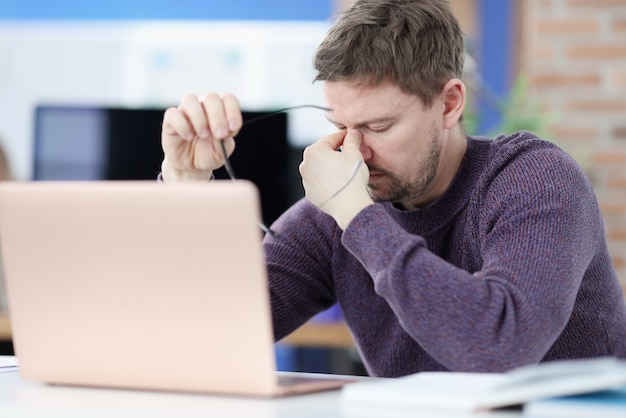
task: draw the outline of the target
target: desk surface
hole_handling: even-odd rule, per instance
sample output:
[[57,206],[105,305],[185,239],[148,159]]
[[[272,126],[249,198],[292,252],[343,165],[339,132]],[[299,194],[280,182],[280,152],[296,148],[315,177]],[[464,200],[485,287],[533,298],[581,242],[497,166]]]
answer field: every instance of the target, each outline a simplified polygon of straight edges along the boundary
[[318,417],[331,418],[342,417],[340,406],[340,391],[332,391],[279,399],[265,399],[226,397],[202,395],[83,388],[51,386],[23,381],[18,372],[0,372],[0,417],[111,417],[123,418],[138,417],[259,417]]
[[[23,381],[17,371],[0,372],[0,416],[4,418],[11,417],[62,417],[66,418],[101,417],[131,418],[148,417],[177,417],[181,418],[192,417],[228,417],[232,418],[243,417],[268,418],[272,417],[325,418],[361,418],[378,416],[364,411],[354,412],[342,404],[339,390],[275,399],[225,397],[204,395],[98,389],[52,386]],[[384,416],[389,418],[415,416],[416,411],[399,411],[393,414],[385,412]],[[512,413],[494,413],[478,415],[483,418],[520,416]]]

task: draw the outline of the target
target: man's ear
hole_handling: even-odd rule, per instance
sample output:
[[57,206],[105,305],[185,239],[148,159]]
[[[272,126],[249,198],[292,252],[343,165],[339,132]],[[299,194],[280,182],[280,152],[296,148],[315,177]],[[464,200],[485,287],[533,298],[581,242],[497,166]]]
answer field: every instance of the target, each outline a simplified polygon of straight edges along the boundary
[[442,96],[444,104],[444,125],[446,129],[451,129],[458,123],[464,111],[466,100],[466,91],[464,83],[459,78],[453,78],[447,82],[442,91]]

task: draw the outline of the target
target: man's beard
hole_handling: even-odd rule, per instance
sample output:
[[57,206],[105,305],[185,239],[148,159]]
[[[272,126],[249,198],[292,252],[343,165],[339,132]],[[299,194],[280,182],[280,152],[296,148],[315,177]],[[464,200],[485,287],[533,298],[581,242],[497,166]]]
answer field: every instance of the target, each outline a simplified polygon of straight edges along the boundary
[[370,167],[370,171],[380,174],[388,179],[387,185],[383,191],[377,184],[368,184],[368,192],[374,201],[389,201],[395,204],[406,206],[421,199],[432,183],[437,173],[441,151],[440,136],[433,126],[431,129],[431,140],[428,148],[423,156],[422,160],[418,168],[417,175],[413,177],[414,181],[401,179],[389,171],[374,166]]

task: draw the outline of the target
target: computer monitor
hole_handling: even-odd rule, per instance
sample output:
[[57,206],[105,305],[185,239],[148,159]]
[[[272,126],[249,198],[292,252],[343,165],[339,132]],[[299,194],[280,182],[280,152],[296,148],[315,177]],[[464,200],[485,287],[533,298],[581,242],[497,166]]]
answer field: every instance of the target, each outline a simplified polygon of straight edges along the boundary
[[[156,179],[163,156],[160,140],[164,108],[131,108],[94,106],[40,105],[35,108],[34,168],[33,180],[131,180]],[[238,178],[252,180],[260,190],[264,222],[271,223],[290,205],[290,189],[295,181],[299,182],[298,172],[294,171],[289,157],[287,113],[278,113],[245,126],[236,138],[236,149],[230,160]],[[244,122],[269,113],[264,111],[243,111]],[[228,179],[227,171],[223,168],[214,172],[217,179]]]

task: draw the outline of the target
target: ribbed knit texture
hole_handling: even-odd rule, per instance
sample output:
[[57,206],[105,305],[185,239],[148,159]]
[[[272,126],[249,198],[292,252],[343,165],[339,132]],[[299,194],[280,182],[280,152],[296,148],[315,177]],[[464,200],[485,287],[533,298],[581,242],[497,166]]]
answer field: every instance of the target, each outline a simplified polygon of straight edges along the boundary
[[266,237],[264,244],[267,258],[276,340],[285,336],[320,311],[338,301],[369,374],[392,377],[423,371],[469,371],[496,372],[542,361],[603,356],[626,357],[626,307],[607,249],[601,215],[592,187],[580,167],[563,150],[526,132],[491,139],[468,137],[468,149],[457,174],[448,190],[435,203],[414,211],[399,211],[389,203],[375,204],[360,212],[343,233],[332,219],[304,199],[295,204],[273,226],[278,238]]

